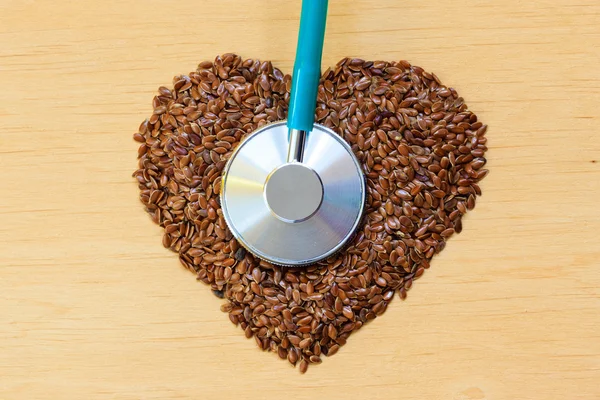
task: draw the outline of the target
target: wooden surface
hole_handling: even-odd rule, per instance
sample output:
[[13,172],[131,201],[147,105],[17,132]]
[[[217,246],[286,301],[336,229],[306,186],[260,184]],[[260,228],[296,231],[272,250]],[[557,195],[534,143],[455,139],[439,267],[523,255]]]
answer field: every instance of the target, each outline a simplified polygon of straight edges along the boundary
[[272,61],[286,72],[292,67],[299,10],[298,1],[46,1],[0,0],[0,399],[440,399],[463,400],[500,399],[600,399],[600,117],[600,4],[593,0],[405,2],[395,1],[331,1],[323,65],[332,65],[344,55],[393,60],[405,59],[436,73],[443,82],[455,87],[488,126],[490,175],[482,182],[483,196],[464,222],[464,232],[454,238],[403,302],[396,298],[385,314],[356,334],[340,352],[303,376],[272,354],[262,353],[219,311],[220,301],[180,266],[176,256],[161,247],[161,232],[143,211],[131,173],[136,167],[136,145],[130,137],[151,111],[151,100],[157,86],[170,84],[173,75],[194,70],[198,62],[228,51]]

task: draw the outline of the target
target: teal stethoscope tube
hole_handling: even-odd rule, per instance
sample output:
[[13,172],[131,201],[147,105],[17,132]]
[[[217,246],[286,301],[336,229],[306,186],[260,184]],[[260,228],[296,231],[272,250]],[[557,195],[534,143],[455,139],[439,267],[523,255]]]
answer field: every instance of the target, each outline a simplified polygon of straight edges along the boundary
[[310,132],[313,126],[318,86],[321,73],[321,63],[328,5],[328,0],[303,0],[301,14],[297,48],[294,66],[287,125],[289,129],[295,129]]

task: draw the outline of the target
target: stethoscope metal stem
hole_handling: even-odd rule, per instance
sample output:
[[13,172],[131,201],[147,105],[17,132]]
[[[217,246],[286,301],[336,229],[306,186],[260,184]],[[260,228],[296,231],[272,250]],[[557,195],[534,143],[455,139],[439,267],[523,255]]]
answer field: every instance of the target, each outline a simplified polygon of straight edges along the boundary
[[303,130],[293,129],[289,129],[289,142],[287,158],[287,163],[297,162],[302,163],[304,153],[306,138],[309,133]]

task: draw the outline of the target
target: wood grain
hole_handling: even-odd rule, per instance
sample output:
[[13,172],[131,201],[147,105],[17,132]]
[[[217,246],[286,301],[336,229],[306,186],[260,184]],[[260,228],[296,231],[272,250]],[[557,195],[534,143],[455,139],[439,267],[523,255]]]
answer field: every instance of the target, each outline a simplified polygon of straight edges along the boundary
[[455,88],[488,126],[490,175],[482,182],[483,196],[464,222],[465,231],[453,239],[403,303],[397,298],[384,315],[356,334],[340,352],[303,376],[272,354],[262,354],[219,310],[220,301],[178,264],[176,256],[161,247],[161,230],[144,214],[133,178],[136,148],[131,136],[151,110],[151,100],[157,86],[170,84],[172,75],[190,72],[201,61],[232,50],[246,57],[269,59],[285,71],[292,70],[300,2],[296,1],[131,1],[0,0],[0,172],[0,399],[317,399],[600,399],[600,213],[597,208],[600,197],[600,3],[592,0],[405,2],[331,0],[323,65],[328,67],[347,54],[368,59],[408,60],[433,72]]

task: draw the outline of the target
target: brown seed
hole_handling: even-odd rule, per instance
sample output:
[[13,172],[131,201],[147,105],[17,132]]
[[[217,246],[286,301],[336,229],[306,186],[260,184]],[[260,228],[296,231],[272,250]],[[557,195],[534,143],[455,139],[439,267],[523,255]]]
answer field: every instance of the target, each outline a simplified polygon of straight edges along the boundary
[[311,355],[309,359],[310,363],[317,364],[321,363],[322,361],[319,355]]
[[339,297],[337,297],[335,301],[335,309],[336,313],[341,313],[342,311],[343,306],[342,299]]
[[300,363],[299,368],[300,373],[304,374],[307,371],[308,367],[308,362],[304,359],[302,359]]
[[297,361],[298,357],[297,350],[293,348],[288,352],[288,360],[291,364],[295,365]]
[[304,317],[297,321],[297,325],[301,326],[306,325],[308,325],[312,320],[312,316],[308,315],[309,316]]
[[351,319],[355,318],[354,317],[354,314],[349,306],[347,306],[343,308],[343,314],[346,318]]
[[282,359],[286,359],[287,357],[287,353],[288,353],[286,349],[280,346],[279,345],[277,352],[278,352],[278,356]]
[[336,354],[338,351],[340,346],[336,344],[335,344],[330,347],[328,352],[327,354],[328,356],[332,356]]
[[298,336],[292,335],[288,335],[287,337],[290,343],[295,346],[298,346],[301,340]]
[[331,339],[335,340],[336,339],[338,334],[337,330],[333,324],[329,324],[328,327],[328,335]]

